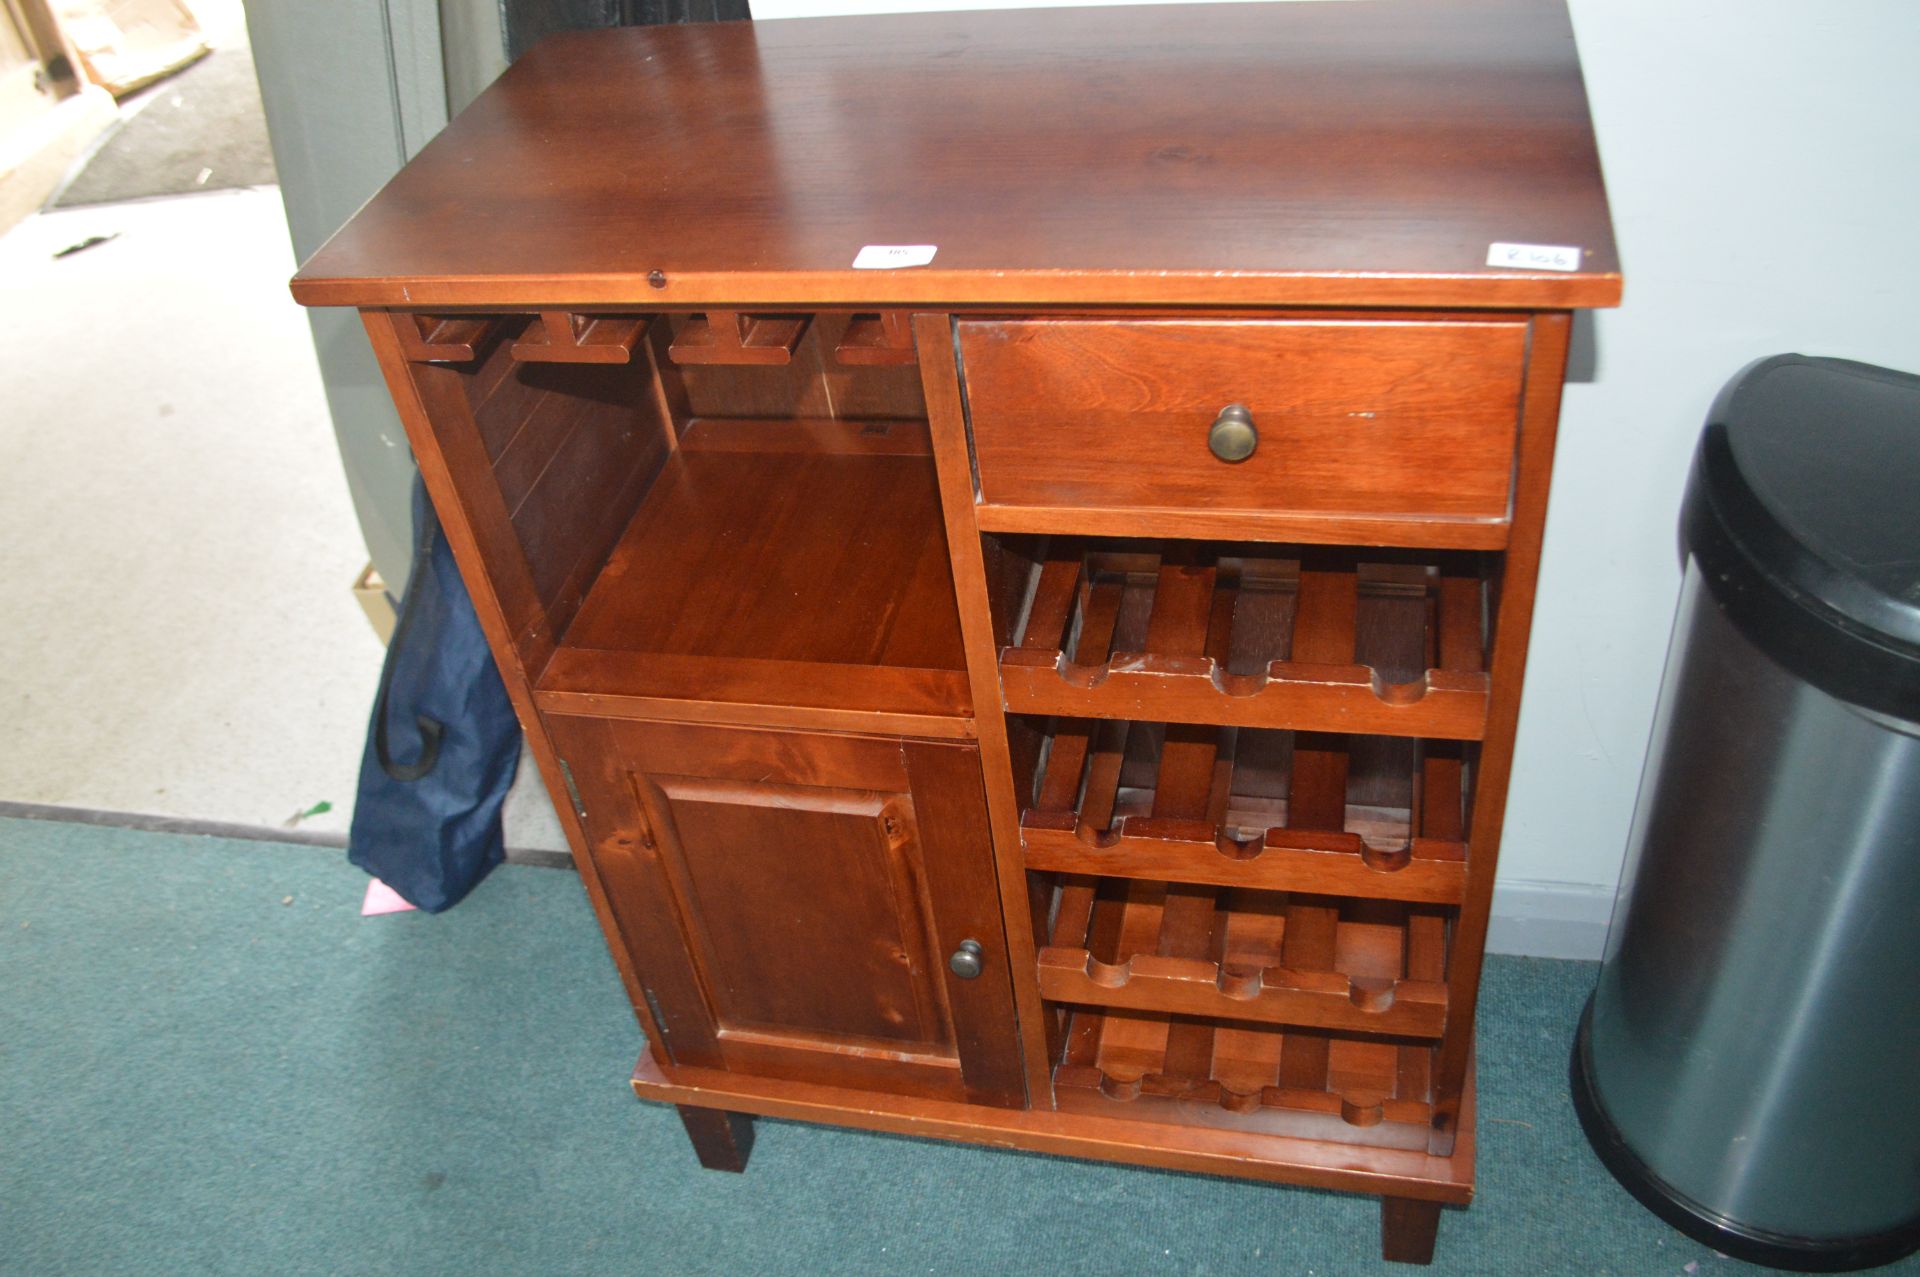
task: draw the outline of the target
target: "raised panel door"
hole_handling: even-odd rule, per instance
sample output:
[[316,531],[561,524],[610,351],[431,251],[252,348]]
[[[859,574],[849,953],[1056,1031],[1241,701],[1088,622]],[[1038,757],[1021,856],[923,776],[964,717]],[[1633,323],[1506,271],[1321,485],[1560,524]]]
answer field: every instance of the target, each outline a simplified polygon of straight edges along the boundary
[[[883,738],[554,716],[548,722],[572,780],[602,884],[673,1061],[767,1076],[1009,1105],[1025,1103],[976,750],[966,745]],[[969,938],[980,945],[983,969],[972,979],[954,974],[947,958]]]

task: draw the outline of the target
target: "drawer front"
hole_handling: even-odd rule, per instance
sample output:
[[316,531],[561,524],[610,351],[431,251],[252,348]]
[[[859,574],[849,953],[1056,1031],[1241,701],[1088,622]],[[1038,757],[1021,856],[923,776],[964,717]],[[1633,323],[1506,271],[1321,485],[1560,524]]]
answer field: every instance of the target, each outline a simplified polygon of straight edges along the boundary
[[[961,320],[958,337],[981,503],[993,507],[1134,511],[1157,508],[1299,516],[1303,522],[1378,519],[1479,523],[1502,529],[1507,521],[1527,333],[1525,320],[1453,322],[1386,320],[1139,320]],[[1209,431],[1221,409],[1235,403],[1248,408],[1258,438],[1252,454],[1239,462],[1220,461],[1209,448]]]

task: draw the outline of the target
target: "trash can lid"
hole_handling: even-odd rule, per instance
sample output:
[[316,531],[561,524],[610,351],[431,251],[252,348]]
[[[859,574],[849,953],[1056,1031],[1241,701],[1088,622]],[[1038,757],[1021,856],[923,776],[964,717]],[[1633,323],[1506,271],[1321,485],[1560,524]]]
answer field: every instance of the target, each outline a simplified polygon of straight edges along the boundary
[[1788,669],[1842,699],[1905,718],[1920,718],[1920,377],[1847,360],[1784,354],[1756,361],[1728,383],[1710,411],[1689,483],[1683,527],[1688,547],[1702,563],[1709,586],[1743,632]]

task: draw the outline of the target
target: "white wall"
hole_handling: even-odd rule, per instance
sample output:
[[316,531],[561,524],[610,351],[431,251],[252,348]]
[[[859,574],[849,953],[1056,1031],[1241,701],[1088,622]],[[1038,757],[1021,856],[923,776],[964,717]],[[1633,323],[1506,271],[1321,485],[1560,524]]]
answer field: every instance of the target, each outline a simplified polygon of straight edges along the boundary
[[1718,386],[1751,359],[1783,351],[1836,355],[1920,371],[1920,68],[1920,6],[1900,0],[1575,0],[1572,6],[1627,281],[1624,307],[1597,315],[1597,366],[1591,383],[1568,386],[1501,875],[1503,883],[1529,880],[1613,886],[1619,870],[1677,590],[1676,515],[1693,442]]
[[[1920,371],[1920,4],[1899,0],[1573,0],[1572,7],[1627,280],[1624,308],[1597,316],[1591,381],[1568,386],[1496,912],[1495,948],[1534,952],[1597,952],[1622,857],[1677,588],[1675,520],[1693,442],[1717,387],[1751,359],[1783,351],[1838,355]],[[1018,7],[1015,0],[752,0],[756,18],[930,9]]]

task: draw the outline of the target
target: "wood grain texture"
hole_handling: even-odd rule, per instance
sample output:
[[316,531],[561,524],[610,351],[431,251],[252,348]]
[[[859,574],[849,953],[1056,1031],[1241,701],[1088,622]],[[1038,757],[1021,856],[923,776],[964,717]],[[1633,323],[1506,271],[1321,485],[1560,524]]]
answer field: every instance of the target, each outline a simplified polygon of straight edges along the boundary
[[[1403,1094],[1395,1069],[1396,1047],[1390,1043],[1354,1037],[1336,1038],[1331,1051],[1340,1061],[1323,1090],[1277,1086],[1277,1069],[1286,1034],[1281,1028],[1186,1017],[1156,1017],[1131,1011],[1075,1007],[1067,1052],[1054,1077],[1061,1111],[1185,1126],[1261,1133],[1327,1141],[1359,1148],[1425,1149],[1430,1109],[1423,1096]],[[1183,1047],[1182,1037],[1197,1041],[1199,1048]]]
[[[1436,904],[1457,904],[1465,897],[1466,849],[1460,821],[1463,779],[1456,748],[1446,743],[1362,742],[1362,770],[1348,776],[1341,811],[1313,813],[1340,828],[1291,828],[1285,771],[1276,772],[1271,745],[1287,743],[1278,733],[1209,731],[1219,745],[1209,757],[1205,803],[1182,808],[1199,814],[1174,818],[1159,814],[1171,771],[1177,788],[1186,745],[1171,727],[1154,775],[1133,774],[1125,803],[1119,793],[1127,725],[1056,719],[1044,774],[1021,818],[1022,847],[1030,869]],[[1243,587],[1240,602],[1251,613],[1257,600]],[[1405,599],[1391,599],[1395,614],[1406,616]],[[1443,597],[1456,578],[1440,579]],[[1027,628],[1050,623],[1036,614]],[[1138,791],[1150,785],[1151,806]]]
[[905,311],[887,311],[879,314],[853,316],[834,350],[834,359],[841,364],[859,366],[913,365],[917,360],[911,329],[911,314]]
[[[558,36],[525,55],[311,259],[294,283],[298,300],[317,305],[799,307],[832,304],[1324,304],[1557,307],[1615,304],[1621,288],[1601,175],[1569,20],[1556,0],[1382,0],[1366,4],[1185,6],[914,15],[648,28]],[[1584,251],[1578,272],[1517,272],[1485,265],[1494,241],[1577,246]],[[937,245],[927,268],[854,272],[854,254],[873,243]]]
[[1424,515],[1331,514],[1286,510],[1250,511],[1233,509],[1219,510],[1169,504],[1144,505],[1128,510],[1078,506],[1004,505],[985,503],[975,506],[974,523],[982,531],[1083,536],[1212,539],[1365,546],[1420,547],[1438,549],[1497,550],[1506,546],[1510,530],[1506,520],[1457,519]]
[[[1303,558],[1294,626],[1293,658],[1337,663],[1351,660],[1356,648],[1358,578],[1343,571],[1340,556],[1326,554]],[[1322,733],[1296,734],[1289,778],[1288,828],[1335,830],[1343,827],[1352,753],[1346,738]],[[1340,909],[1321,898],[1290,898],[1284,913],[1285,929],[1281,960],[1290,970],[1327,971],[1336,966],[1338,951]],[[1289,1038],[1282,1060],[1282,1085],[1317,1087],[1324,1085],[1332,1059],[1327,1038],[1297,1033]]]
[[[1002,649],[999,668],[1004,704],[1014,713],[1463,739],[1477,739],[1484,729],[1488,682],[1483,670],[1433,668],[1424,661],[1388,660],[1395,648],[1421,650],[1443,583],[1439,568],[1403,556],[1397,564],[1369,564],[1349,556],[1334,569],[1351,582],[1352,626],[1367,615],[1367,643],[1350,663],[1317,663],[1293,652],[1292,629],[1302,579],[1296,560],[1244,554],[1244,547],[1171,543],[1162,555],[1087,549],[1078,539],[1057,538],[1039,569],[1025,623],[1015,642]],[[1117,589],[1120,608],[1148,608],[1144,633],[1120,635],[1091,611]],[[1463,607],[1477,607],[1477,593],[1457,598],[1449,615],[1457,622]],[[1473,581],[1451,578],[1455,594]]]
[[623,364],[629,361],[636,346],[644,337],[649,321],[646,317],[579,315],[563,311],[543,311],[513,347],[514,358],[525,361],[566,363]]
[[983,540],[972,520],[970,456],[947,314],[916,315],[913,326],[924,390],[970,686],[979,690],[974,706],[996,872],[1003,909],[1004,942],[1012,976],[1021,1050],[1030,1103],[1045,1108],[1051,1096],[1046,1013],[1033,974],[1037,939],[1030,910],[1017,903],[1027,900],[1028,883],[1019,845],[1019,800],[1005,715],[993,690],[998,687],[996,631]]
[[1172,658],[1153,653],[1120,653],[1096,668],[1077,666],[1061,658],[1015,651],[1001,661],[1001,676],[1006,707],[1014,713],[1108,717],[1322,731],[1415,735],[1449,739],[1477,739],[1484,731],[1488,684],[1485,674],[1452,674],[1439,670],[1414,683],[1382,685],[1367,668],[1358,665],[1275,662],[1259,675],[1228,676],[1207,657]]
[[[1411,1077],[1397,1066],[1411,1046],[1394,1046],[1394,1040],[1336,1034],[1293,1026],[1177,1013],[1166,1007],[1098,1010],[1082,1004],[1074,1008],[1065,1056],[1055,1069],[1055,1095],[1063,1108],[1100,1110],[1104,1100],[1126,1104],[1127,1118],[1208,1126],[1227,1125],[1371,1146],[1424,1147],[1430,1112],[1423,1075]],[[1215,894],[1185,886],[1068,880],[1063,883],[1047,955],[1079,945],[1100,961],[1120,963],[1143,954],[1207,953],[1242,980],[1271,960],[1282,944],[1280,899],[1251,893]],[[1394,929],[1357,920],[1343,927],[1336,960],[1358,976],[1390,984],[1402,970]],[[1313,1079],[1291,1079],[1279,1069],[1283,1058],[1298,1062],[1303,1046],[1326,1061]]]
[[1424,1038],[1438,1038],[1446,1018],[1446,997],[1443,985],[1413,981],[1358,982],[1335,972],[1297,972],[1278,967],[1229,970],[1217,962],[1141,954],[1118,963],[1104,963],[1081,950],[1047,947],[1037,957],[1042,996],[1067,1003]]
[[396,328],[405,357],[411,362],[449,362],[462,363],[474,360],[494,334],[495,318],[486,316],[442,316],[415,314]]
[[542,719],[543,733],[561,792],[557,808],[581,833],[573,846],[576,860],[595,885],[609,948],[624,971],[631,971],[635,1003],[646,1008],[649,1047],[666,1062],[725,1068],[719,1025],[686,952],[687,941],[675,917],[671,895],[652,847],[642,843],[639,810],[609,722],[548,714]]
[[[1168,546],[1155,575],[1155,602],[1146,624],[1145,645],[1159,652],[1224,661],[1229,655],[1231,607],[1236,593],[1230,582],[1221,582],[1218,565],[1194,546]],[[1175,724],[1165,729],[1152,804],[1152,816],[1170,820],[1215,820],[1225,817],[1234,736],[1210,724]],[[1148,962],[1166,962],[1187,975],[1213,966],[1217,973],[1230,933],[1230,918],[1222,915],[1211,890],[1183,882],[1168,882],[1161,898],[1161,930]],[[1217,1039],[1204,1022],[1193,1016],[1175,1016],[1167,1026],[1165,1065],[1170,1072],[1199,1074],[1211,1067]],[[1119,975],[1122,966],[1098,967],[1090,952],[1080,971],[1087,975]],[[1042,993],[1061,1002],[1074,1001],[1049,991],[1047,973],[1049,949],[1040,951]],[[1146,975],[1131,958],[1124,968],[1127,976]],[[1059,1069],[1055,1069],[1056,1095],[1061,1094]],[[1145,980],[1133,992],[1146,993]]]
[[1476,760],[1468,831],[1469,853],[1467,895],[1449,942],[1448,978],[1453,1000],[1453,1022],[1435,1057],[1436,1126],[1431,1150],[1441,1154],[1452,1148],[1472,1064],[1475,1003],[1482,966],[1521,701],[1557,431],[1571,320],[1567,314],[1544,314],[1534,319],[1516,470],[1515,540],[1504,560],[1492,630],[1490,670],[1495,687],[1489,705],[1488,733]]
[[1072,815],[1029,811],[1022,819],[1022,838],[1026,863],[1033,869],[1083,875],[1132,877],[1226,886],[1438,904],[1458,904],[1465,891],[1464,844],[1417,837],[1401,852],[1378,854],[1355,834],[1274,828],[1255,838],[1234,838],[1205,822],[1123,817],[1110,834],[1090,831]]
[[997,942],[979,979],[963,980],[949,972],[945,955],[964,938],[995,936],[1000,910],[983,821],[977,753],[968,746],[702,725],[578,720],[554,716],[549,725],[572,773],[582,816],[594,836],[592,855],[674,1062],[991,1104],[1025,1103],[1007,967]]
[[[503,631],[499,638],[515,665],[528,672],[538,670],[550,654],[555,636],[548,605],[534,579],[532,567],[513,524],[514,507],[494,470],[499,449],[519,432],[510,426],[500,427],[497,439],[490,438],[470,398],[476,379],[448,365],[432,362],[407,364],[398,336],[413,322],[411,316],[371,312],[362,317],[400,413],[419,469],[457,554],[463,539],[471,545],[472,560],[459,560],[471,594],[477,579],[498,611]],[[494,655],[504,671],[509,660],[496,645]]]
[[684,448],[670,459],[652,494],[624,533],[564,638],[575,648],[960,671],[964,665],[931,459],[924,456],[847,453],[708,451]]
[[[959,321],[957,335],[982,501],[1000,507],[1083,507],[1111,510],[1166,506],[1313,516],[1422,516],[1499,525],[1507,516],[1526,329],[1524,322],[1420,323],[1397,321],[1148,321],[1066,320]],[[1259,438],[1252,455],[1239,462],[1222,462],[1208,448],[1208,431],[1220,410],[1235,403],[1249,408]]]
[[[482,449],[491,469],[491,486],[476,476],[464,498],[475,513],[499,575],[511,572],[509,556],[516,557],[537,600],[514,628],[532,670],[541,664],[529,642],[547,647],[565,628],[672,447],[673,427],[655,396],[651,373],[644,363],[589,366],[524,362],[515,353],[527,331],[540,325],[517,315],[491,324],[471,366],[417,364],[413,378],[430,410],[442,449],[466,459]],[[404,335],[417,316],[394,316],[396,329]]]
[[800,727],[969,739],[976,732],[969,716],[967,679],[961,672],[880,666],[828,665],[799,661],[590,650],[561,646],[544,665],[534,696],[543,709],[617,718],[647,718]]
[[[1097,885],[1084,935],[1075,935],[1059,924],[1037,958],[1041,993],[1051,1000],[1080,1005],[1418,1038],[1438,1038],[1446,1019],[1445,989],[1441,984],[1404,979],[1405,932],[1394,913],[1373,911],[1335,900],[1106,879]],[[1312,901],[1315,914],[1304,923],[1316,944],[1324,943],[1325,963],[1315,970],[1294,965],[1288,940],[1303,901]],[[1320,1077],[1282,1083],[1319,1091],[1327,1080],[1323,1065]],[[1187,947],[1184,932],[1202,937],[1201,943]],[[1089,890],[1075,885],[1066,894]]]
[[669,349],[670,358],[678,364],[758,365],[788,365],[807,325],[806,316],[758,316],[715,310],[693,319],[674,340]]
[[[635,1089],[678,1105],[704,1164],[741,1168],[758,1113],[1381,1194],[1388,1257],[1429,1258],[1439,1204],[1471,1195],[1473,1014],[1526,652],[1570,306],[1614,303],[1620,283],[1571,33],[1559,0],[1374,0],[1370,2],[928,15],[621,31],[560,37],[523,60],[319,253],[294,284],[302,302],[369,306],[368,328],[650,1043]],[[1581,270],[1537,275],[1485,266],[1491,240],[1578,245]],[[1226,403],[1248,405],[1260,442],[1242,464],[1216,460],[1205,431]],[[864,243],[937,243],[929,267],[852,272]],[[947,955],[977,941],[980,978],[953,973]]]
[[[978,748],[912,741],[904,743],[903,753],[920,820],[922,855],[919,865],[928,899],[936,902],[936,959],[953,1012],[957,1051],[969,1096],[977,1102],[1020,1108],[1027,1106],[1028,1098],[999,893],[992,861],[992,844]],[[961,978],[945,962],[969,938],[980,943],[983,969],[978,977]]]
[[1468,1092],[1460,1140],[1452,1157],[1435,1157],[1418,1150],[1357,1147],[1326,1141],[1288,1138],[1241,1130],[1163,1124],[1042,1108],[1003,1109],[764,1079],[694,1067],[666,1071],[648,1055],[637,1063],[631,1083],[640,1098],[929,1138],[987,1143],[1045,1153],[1345,1191],[1463,1204],[1473,1195],[1474,1157],[1472,1092]]
[[[837,353],[857,324],[852,313],[814,313],[786,363],[747,365],[674,364],[663,341],[661,358],[668,373],[684,388],[686,415],[695,418],[745,418],[764,422],[818,419],[852,422],[924,421],[926,413],[919,375],[912,363],[892,365],[848,364]],[[662,333],[683,332],[700,320],[698,315],[668,314],[658,328]]]

